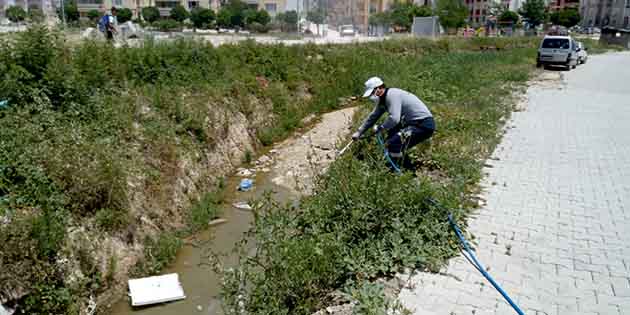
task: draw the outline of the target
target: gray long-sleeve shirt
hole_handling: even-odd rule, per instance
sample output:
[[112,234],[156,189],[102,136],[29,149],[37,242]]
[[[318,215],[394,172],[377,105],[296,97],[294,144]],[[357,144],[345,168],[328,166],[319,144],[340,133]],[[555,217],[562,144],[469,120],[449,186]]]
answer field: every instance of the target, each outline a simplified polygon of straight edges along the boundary
[[362,134],[376,123],[383,113],[388,112],[389,116],[382,126],[384,129],[388,130],[396,126],[402,121],[406,125],[413,121],[419,120],[433,116],[425,104],[415,95],[401,89],[393,88],[389,88],[382,97],[385,97],[385,101],[380,101],[359,129],[359,133]]

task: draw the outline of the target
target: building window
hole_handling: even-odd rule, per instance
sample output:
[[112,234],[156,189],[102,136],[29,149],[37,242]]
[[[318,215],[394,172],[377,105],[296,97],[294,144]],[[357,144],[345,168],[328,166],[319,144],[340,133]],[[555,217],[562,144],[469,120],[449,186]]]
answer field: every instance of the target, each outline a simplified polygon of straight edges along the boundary
[[188,9],[191,10],[199,7],[199,2],[197,1],[189,1],[188,4]]
[[155,3],[156,7],[161,8],[172,8],[176,6],[179,2],[175,1],[156,1]]
[[275,3],[266,3],[265,6],[265,10],[270,13],[276,13],[277,11],[277,4]]
[[103,0],[81,0],[77,1],[77,4],[102,4],[103,2]]
[[476,9],[475,11],[475,15],[480,15],[480,9]]
[[630,22],[630,18],[629,16],[625,16],[627,17],[624,17],[624,27],[628,27],[628,26]]
[[119,7],[123,5],[123,1],[121,0],[115,0],[114,1],[113,0],[114,6]]

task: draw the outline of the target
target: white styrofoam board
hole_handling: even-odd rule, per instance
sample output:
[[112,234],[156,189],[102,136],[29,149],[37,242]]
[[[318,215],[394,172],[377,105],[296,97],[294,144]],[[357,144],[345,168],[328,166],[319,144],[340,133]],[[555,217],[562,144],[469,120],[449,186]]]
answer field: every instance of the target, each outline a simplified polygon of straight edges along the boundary
[[130,296],[131,296],[132,306],[140,306],[168,302],[187,298],[179,281],[178,273],[164,275],[137,279],[131,279],[128,281]]

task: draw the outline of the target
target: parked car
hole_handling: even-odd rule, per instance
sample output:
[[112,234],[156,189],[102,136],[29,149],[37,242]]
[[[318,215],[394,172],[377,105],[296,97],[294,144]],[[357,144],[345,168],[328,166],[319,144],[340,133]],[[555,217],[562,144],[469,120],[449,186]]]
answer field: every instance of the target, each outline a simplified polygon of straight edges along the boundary
[[577,61],[576,42],[569,36],[545,36],[542,41],[538,50],[537,61],[537,67],[549,65],[560,66],[565,66],[569,70],[576,67]]
[[353,25],[341,25],[339,29],[340,36],[354,36],[357,34]]
[[581,64],[585,64],[588,58],[588,56],[587,52],[588,48],[586,48],[582,42],[577,42],[577,49],[578,63]]

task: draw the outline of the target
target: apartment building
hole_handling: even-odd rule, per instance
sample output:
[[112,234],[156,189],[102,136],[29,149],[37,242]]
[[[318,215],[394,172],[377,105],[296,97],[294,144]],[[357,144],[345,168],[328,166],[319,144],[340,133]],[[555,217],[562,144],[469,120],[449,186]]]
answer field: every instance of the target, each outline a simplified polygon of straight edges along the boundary
[[285,11],[287,6],[287,0],[249,0],[245,2],[256,8],[260,10],[266,10],[271,16],[275,16],[276,14],[281,13]]
[[580,1],[578,0],[551,0],[549,3],[549,7],[550,11],[559,11],[570,8],[579,9],[579,5]]
[[580,13],[582,17],[582,26],[599,27],[609,26],[619,28],[630,28],[630,0],[581,0],[579,7]]
[[27,13],[29,10],[36,9],[41,10],[44,14],[49,15],[54,14],[55,11],[53,3],[51,0],[0,0],[0,17],[4,17],[6,9],[12,6],[19,6],[23,8]]

